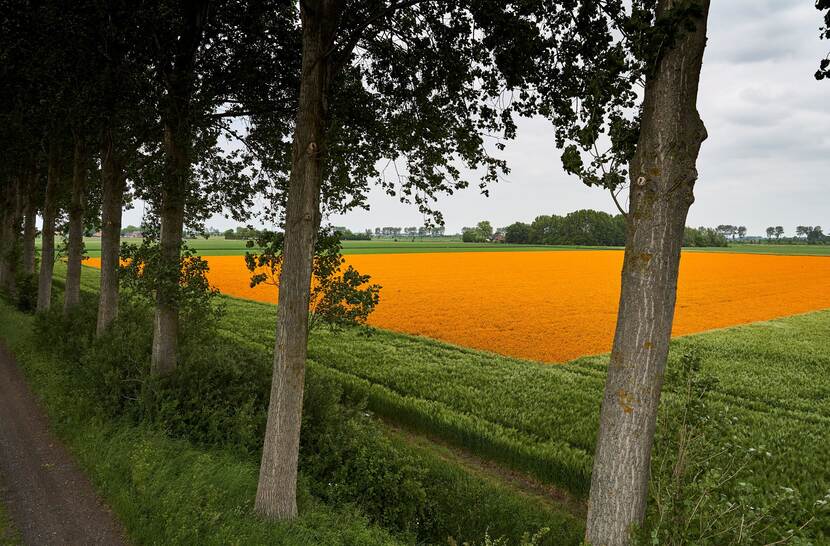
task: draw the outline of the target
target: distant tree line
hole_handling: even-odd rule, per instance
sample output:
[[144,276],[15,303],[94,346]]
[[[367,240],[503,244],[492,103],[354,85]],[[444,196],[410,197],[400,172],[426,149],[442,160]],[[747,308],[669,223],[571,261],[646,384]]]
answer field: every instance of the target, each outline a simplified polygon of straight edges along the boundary
[[[462,241],[476,243],[485,242],[502,242],[511,244],[558,245],[598,246],[624,246],[626,237],[626,223],[623,215],[612,215],[604,212],[587,209],[572,212],[564,216],[554,215],[540,215],[532,223],[516,222],[506,227],[494,231],[490,223],[486,221],[479,222],[476,227],[463,228]],[[686,227],[684,235],[684,246],[710,247],[717,246],[722,247],[727,245],[727,238],[719,229],[702,227],[698,228]]]
[[735,241],[736,238],[741,239],[745,239],[747,232],[747,228],[744,226],[738,226],[727,224],[724,224],[717,226],[716,231],[725,237]]
[[[446,229],[442,226],[400,227],[378,227],[373,229],[367,229],[362,232],[358,231],[353,231],[344,226],[335,226],[331,229],[340,234],[339,240],[370,240],[375,237],[443,237]],[[233,229],[228,229],[222,233],[225,239],[234,240],[253,240],[260,236],[262,232],[251,227],[240,226]],[[204,235],[219,235],[217,230],[209,230]]]
[[[376,227],[373,233],[375,237],[398,237],[402,236],[411,237],[443,237],[445,234],[445,228],[442,226],[426,226],[396,227],[388,226],[386,227]],[[365,232],[371,234],[371,229]]]
[[226,240],[253,240],[260,236],[260,231],[251,227],[239,226],[234,229],[228,229],[222,233]]
[[821,226],[797,226],[795,229],[796,237],[782,237],[785,229],[781,226],[770,226],[766,228],[766,235],[769,242],[773,242],[792,244],[802,244],[806,242],[808,244],[830,244],[830,237],[824,234]]
[[488,221],[481,221],[474,227],[466,227],[462,228],[462,241],[465,242],[479,243],[484,242],[489,242],[493,241],[494,233],[491,223]]
[[339,234],[339,240],[371,240],[372,236],[372,232],[368,229],[363,232],[354,232],[345,227],[341,226],[337,226],[333,228],[333,231]]

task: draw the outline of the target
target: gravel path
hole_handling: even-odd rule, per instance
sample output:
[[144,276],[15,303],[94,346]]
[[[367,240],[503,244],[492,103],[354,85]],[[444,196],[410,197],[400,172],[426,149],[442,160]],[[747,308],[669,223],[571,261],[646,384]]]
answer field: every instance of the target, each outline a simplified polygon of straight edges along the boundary
[[0,474],[3,486],[0,490],[0,500],[5,506],[24,544],[36,546],[67,545],[77,546],[96,545],[126,545],[124,529],[113,514],[102,502],[67,450],[49,429],[47,418],[24,379],[12,355],[0,344]]

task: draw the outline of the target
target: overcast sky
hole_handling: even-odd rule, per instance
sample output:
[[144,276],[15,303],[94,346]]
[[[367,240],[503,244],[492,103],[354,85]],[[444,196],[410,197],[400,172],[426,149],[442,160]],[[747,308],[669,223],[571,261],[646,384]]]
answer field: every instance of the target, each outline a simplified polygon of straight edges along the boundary
[[[762,234],[768,225],[784,225],[787,234],[792,234],[796,225],[822,225],[829,232],[830,226],[830,81],[817,82],[813,76],[819,60],[827,54],[830,44],[817,38],[822,19],[812,0],[713,0],[709,21],[709,39],[705,55],[698,106],[709,135],[702,148],[698,164],[699,177],[688,223],[693,226],[725,224],[746,225],[750,234]],[[486,218],[499,228],[518,220],[529,221],[541,214],[563,214],[583,207],[615,212],[614,205],[607,193],[586,187],[562,171],[550,124],[543,119],[520,120],[518,140],[509,143],[505,156],[512,171],[506,180],[490,188],[490,198],[481,196],[475,187],[439,200],[439,209],[444,213],[448,234]],[[333,225],[344,225],[355,230],[386,226],[422,226],[423,219],[415,207],[403,205],[379,191],[372,191],[370,212],[360,211],[330,218]],[[125,223],[138,223],[141,206],[125,215]],[[224,229],[234,223],[217,218],[210,224]]]

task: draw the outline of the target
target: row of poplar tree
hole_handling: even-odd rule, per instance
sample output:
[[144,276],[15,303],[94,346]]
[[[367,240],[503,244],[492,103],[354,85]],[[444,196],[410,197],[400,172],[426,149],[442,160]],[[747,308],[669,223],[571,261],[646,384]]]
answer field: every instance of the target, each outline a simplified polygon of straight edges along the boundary
[[[285,231],[273,382],[255,509],[265,517],[285,519],[296,516],[297,462],[308,329],[308,300],[315,240],[324,215],[366,206],[368,189],[374,184],[441,222],[435,198],[474,184],[483,191],[510,168],[500,154],[515,136],[517,116],[544,116],[553,122],[564,168],[589,185],[607,189],[616,203],[621,188],[629,187],[628,208],[617,202],[628,226],[620,312],[597,443],[586,538],[593,544],[627,544],[630,526],[643,520],[647,491],[650,452],[674,308],[674,289],[686,215],[692,202],[699,146],[707,134],[695,108],[710,0],[635,0],[625,7],[620,1],[476,0],[78,0],[70,1],[14,2],[0,17],[0,145],[4,159],[0,164],[0,283],[11,292],[19,270],[34,272],[35,217],[43,219],[37,308],[50,307],[56,224],[65,216],[68,223],[68,266],[65,307],[77,306],[84,226],[98,224],[102,234],[99,334],[118,314],[119,254],[122,209],[135,198],[147,203],[148,237],[158,245],[161,267],[154,282],[156,295],[152,371],[162,376],[176,370],[180,263],[184,229],[196,229],[211,215],[222,212],[240,222],[248,219],[258,197],[268,204],[264,213]],[[461,170],[477,173],[470,181]]]

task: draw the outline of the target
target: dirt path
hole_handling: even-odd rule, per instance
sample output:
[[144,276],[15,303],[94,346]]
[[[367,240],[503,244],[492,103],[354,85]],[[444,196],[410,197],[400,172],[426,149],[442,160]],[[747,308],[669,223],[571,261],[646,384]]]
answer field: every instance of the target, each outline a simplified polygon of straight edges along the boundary
[[48,428],[47,418],[25,381],[11,354],[0,344],[0,474],[3,483],[0,500],[5,506],[24,544],[41,546],[62,545],[122,545],[126,543],[124,529],[111,512],[100,500],[86,477],[63,446]]

